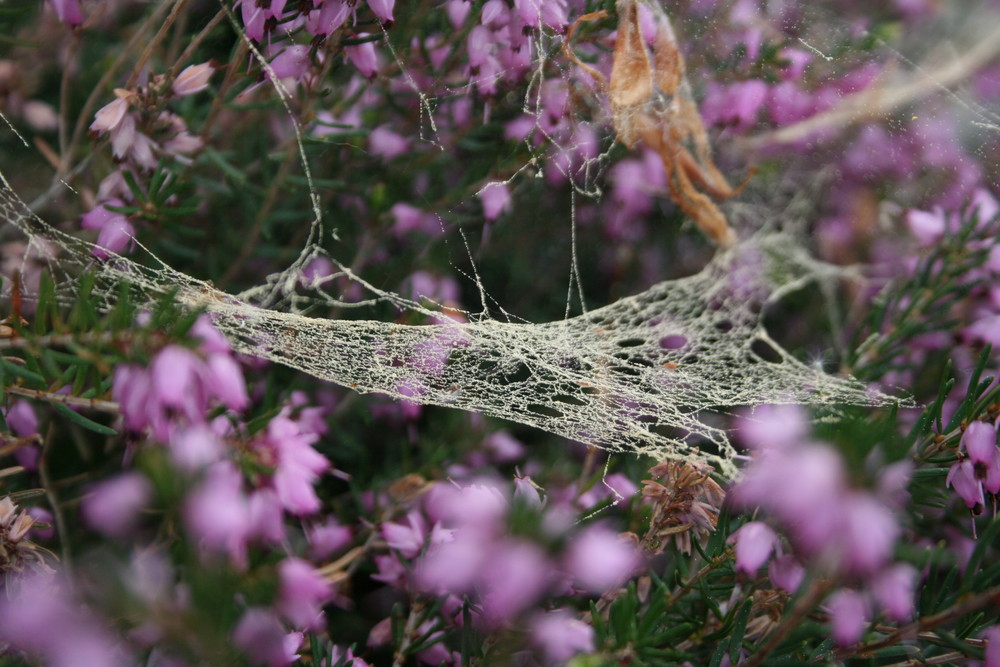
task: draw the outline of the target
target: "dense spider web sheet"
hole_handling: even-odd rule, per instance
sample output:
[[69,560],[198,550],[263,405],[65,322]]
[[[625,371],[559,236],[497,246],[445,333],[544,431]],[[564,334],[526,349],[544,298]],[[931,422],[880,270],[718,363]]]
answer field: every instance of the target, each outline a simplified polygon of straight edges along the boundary
[[[93,259],[94,246],[37,218],[4,179],[0,192],[0,210],[5,226],[15,227],[29,240],[23,261],[42,263],[54,276],[63,301],[71,303],[85,268],[96,274],[95,295],[111,308],[123,284],[129,284],[141,303],[169,293],[186,308],[205,309],[240,352],[278,362],[362,393],[375,392],[420,403],[452,407],[519,422],[612,451],[642,453],[662,459],[703,459],[718,465],[726,476],[735,473],[734,451],[723,428],[710,415],[737,407],[784,403],[881,405],[904,402],[849,378],[835,377],[795,359],[772,339],[762,325],[762,311],[785,294],[814,280],[827,284],[843,277],[844,270],[814,260],[792,234],[759,232],[717,255],[704,269],[693,275],[656,284],[645,291],[579,315],[545,323],[493,319],[487,312],[488,295],[473,265],[470,277],[481,296],[482,312],[464,311],[454,320],[446,312],[374,286],[334,259],[338,275],[362,286],[371,298],[352,304],[319,289],[307,297],[300,294],[303,270],[322,250],[327,235],[315,190],[311,188],[315,218],[301,255],[287,270],[265,278],[259,286],[232,296],[197,278],[172,269],[141,246],[133,259],[113,255],[103,262]],[[848,97],[835,109],[846,117],[826,121],[840,127],[857,116],[886,117],[904,103],[951,85],[997,54],[994,40],[985,39],[952,64],[890,87],[894,95]],[[372,320],[315,318],[306,315],[312,305],[361,308],[384,302],[437,323],[419,326]],[[601,198],[599,176],[607,167],[613,138],[605,127],[599,155],[564,173],[579,196]],[[543,116],[539,81],[559,39],[538,29],[536,77],[523,102],[525,111]],[[429,124],[428,140],[435,143],[434,98],[412,83]],[[576,254],[571,259],[569,292],[578,291],[583,304]],[[301,145],[303,128],[294,122],[306,179],[312,178]],[[547,138],[557,148],[573,150],[572,136]],[[527,177],[534,159],[508,181]],[[287,105],[289,93],[276,82],[276,92]],[[574,213],[568,212],[569,235],[576,233]],[[996,117],[977,112],[971,115],[991,123]],[[266,58],[251,49],[266,70]],[[397,62],[405,75],[407,62]]]
[[763,306],[811,279],[829,279],[836,270],[813,260],[786,234],[762,234],[718,255],[703,271],[691,276],[657,284],[645,291],[573,318],[540,324],[504,322],[467,313],[463,323],[384,291],[382,298],[437,319],[437,324],[419,326],[377,321],[320,319],[257,307],[164,265],[152,269],[117,255],[101,263],[91,257],[92,245],[53,228],[31,213],[5,181],[0,192],[0,214],[29,238],[36,256],[66,287],[81,268],[90,267],[98,277],[95,292],[110,306],[124,281],[146,299],[171,292],[182,305],[204,309],[241,352],[275,361],[361,392],[378,392],[398,398],[473,411],[526,424],[613,451],[644,453],[667,459],[699,458],[717,463],[724,474],[734,474],[733,451],[724,431],[701,420],[704,410],[769,403],[882,404],[894,400],[851,379],[832,377],[793,358],[771,339],[759,321]]

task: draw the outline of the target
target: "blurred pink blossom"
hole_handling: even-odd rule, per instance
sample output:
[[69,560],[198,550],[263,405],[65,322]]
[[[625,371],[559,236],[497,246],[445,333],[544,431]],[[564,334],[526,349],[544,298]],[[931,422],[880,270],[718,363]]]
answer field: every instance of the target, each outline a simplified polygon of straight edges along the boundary
[[575,655],[595,651],[595,639],[593,627],[576,617],[565,608],[537,615],[531,625],[532,641],[542,649],[548,664],[563,664]]
[[208,83],[215,70],[214,66],[209,62],[189,66],[182,70],[172,84],[173,93],[178,96],[185,96],[194,94],[203,91],[208,87]]
[[84,518],[91,527],[105,535],[121,538],[125,537],[138,526],[142,513],[148,506],[152,498],[153,489],[147,478],[139,472],[127,472],[95,485],[84,499],[82,510]]
[[830,615],[831,634],[835,642],[841,646],[848,646],[854,644],[860,639],[869,620],[869,610],[868,603],[862,594],[854,590],[848,589],[842,589],[832,594],[826,604]]
[[625,540],[612,530],[599,523],[587,529],[573,539],[568,546],[564,562],[566,570],[572,574],[577,585],[582,588],[594,593],[603,593],[612,587],[619,586],[632,575],[642,562],[637,546]]
[[770,556],[777,540],[777,536],[767,524],[759,521],[751,521],[742,526],[730,536],[729,541],[735,542],[735,568],[748,576],[753,577]]
[[278,565],[280,584],[277,608],[294,628],[316,630],[323,626],[322,605],[332,597],[334,592],[332,584],[328,581],[311,565],[303,560],[295,558],[287,558]]
[[483,187],[477,194],[482,203],[484,218],[489,221],[496,220],[502,214],[511,208],[511,197],[507,184],[502,182],[490,182]]
[[246,610],[234,629],[232,637],[234,645],[241,650],[250,658],[269,667],[284,667],[293,663],[296,659],[295,651],[289,652],[286,645],[286,631],[273,611],[260,607],[251,607]]

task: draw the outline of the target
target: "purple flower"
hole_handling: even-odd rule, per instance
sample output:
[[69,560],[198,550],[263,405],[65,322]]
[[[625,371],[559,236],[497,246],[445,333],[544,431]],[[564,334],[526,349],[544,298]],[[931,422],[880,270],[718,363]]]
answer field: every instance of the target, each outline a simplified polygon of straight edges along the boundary
[[[367,41],[359,44],[349,45],[344,48],[347,57],[351,62],[365,78],[373,79],[379,71],[378,58],[375,48],[374,43]],[[368,33],[360,33],[355,38],[362,39],[369,37]]]
[[219,437],[205,424],[200,423],[182,428],[175,432],[170,439],[169,450],[172,459],[179,468],[188,471],[195,471],[207,466],[221,459],[225,451],[225,446]]
[[744,572],[748,576],[753,577],[770,556],[777,540],[777,536],[767,524],[757,521],[753,521],[745,524],[730,536],[729,541],[735,541],[735,550],[736,570]]
[[314,525],[307,530],[307,537],[310,545],[309,554],[314,560],[321,561],[351,543],[353,539],[353,530],[348,526],[343,525],[334,517],[328,517],[324,523]]
[[295,628],[317,630],[323,626],[322,605],[333,596],[333,586],[311,565],[303,560],[295,558],[287,558],[278,565],[278,572],[281,579],[277,608],[280,612]]
[[800,444],[809,436],[810,430],[808,414],[800,405],[760,405],[751,412],[742,414],[736,423],[737,433],[741,442],[754,449],[770,447],[780,448]]
[[594,651],[595,647],[594,630],[592,626],[577,618],[564,608],[536,616],[531,626],[532,641],[541,648],[549,664],[563,664],[575,655]]
[[309,515],[319,510],[320,502],[315,492],[314,485],[320,475],[329,469],[331,462],[311,446],[318,438],[317,434],[303,431],[300,424],[280,414],[269,422],[266,433],[254,442],[254,448],[262,458],[273,466],[272,482],[282,506],[288,511],[297,515]]
[[[439,594],[448,593],[460,594],[470,592],[492,554],[494,544],[473,531],[461,530],[456,532],[453,540],[438,544],[428,549],[427,553],[417,565],[415,576],[417,584],[422,590]],[[392,576],[395,565],[391,563],[385,563],[387,570],[386,574]],[[385,582],[385,578],[374,577]]]
[[79,0],[50,0],[54,10],[60,20],[71,27],[75,27],[82,24],[83,20],[82,12]]
[[491,221],[496,220],[501,214],[510,209],[511,205],[511,197],[507,184],[502,182],[490,182],[481,189],[477,194],[482,203],[483,209],[483,214],[486,220]]
[[875,598],[885,611],[888,617],[895,622],[900,623],[906,622],[912,618],[915,610],[914,589],[918,574],[915,568],[907,564],[900,563],[891,566],[880,572],[869,581],[869,586]]
[[738,131],[744,131],[753,125],[756,120],[759,111],[767,100],[769,91],[768,84],[758,79],[751,79],[724,86],[714,83],[708,85],[706,96],[701,108],[705,122],[709,124],[731,126]]
[[383,125],[374,129],[369,136],[368,143],[370,152],[374,155],[381,157],[385,160],[391,160],[410,151],[410,140],[403,136],[390,130],[387,126]]
[[84,518],[91,527],[106,535],[120,538],[125,537],[139,524],[141,512],[148,506],[152,496],[152,488],[147,478],[138,472],[128,472],[94,486],[84,500],[82,509]]
[[329,36],[346,23],[348,17],[355,11],[353,6],[342,0],[324,0],[321,7],[309,12],[306,22],[306,30],[311,34]]
[[487,534],[497,534],[507,511],[507,501],[504,493],[498,487],[486,482],[460,487],[450,483],[438,483],[425,495],[424,502],[428,516],[433,520]]
[[490,550],[490,559],[480,575],[481,607],[484,619],[489,626],[501,625],[509,621],[539,598],[548,586],[552,567],[538,545],[523,541],[507,540]]
[[383,24],[391,24],[394,20],[392,13],[394,8],[395,0],[366,0],[370,9]]
[[938,242],[943,236],[948,226],[944,212],[938,208],[932,212],[913,209],[909,210],[906,215],[906,224],[920,243],[925,246],[931,246]]
[[95,119],[89,127],[89,131],[101,134],[117,129],[126,117],[129,107],[129,99],[124,95],[117,98],[97,111],[95,115]]
[[187,66],[177,77],[172,84],[172,89],[174,94],[181,97],[194,94],[206,89],[209,81],[215,69],[210,62],[207,62],[196,65]]
[[205,383],[208,390],[226,406],[231,409],[237,411],[243,410],[249,403],[247,392],[242,370],[237,362],[227,354],[210,354],[206,361]]
[[862,594],[856,591],[848,589],[841,589],[833,594],[827,602],[827,606],[830,616],[831,634],[835,642],[842,646],[848,646],[854,644],[860,639],[865,628],[868,623],[869,608],[867,602]]
[[1000,449],[997,445],[997,430],[993,425],[983,422],[977,421],[969,424],[961,440],[961,445],[968,455],[969,461],[973,464],[975,478],[981,481],[987,492],[994,494],[1000,493]]
[[286,633],[280,621],[272,611],[259,607],[251,607],[244,613],[233,632],[233,644],[256,662],[265,664],[269,667],[283,667],[295,661],[295,654],[289,655],[285,643]]
[[955,462],[951,467],[946,478],[946,485],[953,488],[969,509],[975,514],[981,513],[985,503],[982,483],[976,477],[975,466],[971,460],[965,459]]
[[892,512],[884,505],[868,493],[852,493],[842,500],[843,521],[838,534],[830,536],[831,542],[835,544],[837,549],[842,549],[841,562],[851,573],[866,575],[882,567],[891,556],[894,544],[901,530]]
[[272,73],[267,71],[267,76],[279,79],[293,78],[300,81],[307,75],[311,68],[310,49],[308,45],[293,44],[283,49],[269,64]]
[[768,575],[772,584],[790,593],[794,593],[798,588],[805,576],[805,568],[791,554],[786,554],[773,559],[768,566]]
[[246,544],[253,530],[247,498],[242,489],[242,476],[232,463],[226,460],[214,464],[208,469],[204,479],[188,496],[185,503],[184,514],[188,529],[208,550],[220,553],[227,553],[236,566],[244,566],[246,561]]
[[99,622],[94,614],[81,607],[80,603],[71,596],[61,577],[33,572],[23,578],[16,589],[8,588],[6,594],[0,597],[0,641],[38,656],[47,665],[54,667],[77,667],[83,665],[99,665],[109,667],[123,667],[136,664],[126,652],[124,648]]
[[588,529],[573,539],[568,548],[565,558],[565,569],[573,575],[575,582],[582,588],[594,593],[602,593],[613,587],[620,585],[633,574],[642,561],[635,545],[626,541],[610,529],[598,524]]

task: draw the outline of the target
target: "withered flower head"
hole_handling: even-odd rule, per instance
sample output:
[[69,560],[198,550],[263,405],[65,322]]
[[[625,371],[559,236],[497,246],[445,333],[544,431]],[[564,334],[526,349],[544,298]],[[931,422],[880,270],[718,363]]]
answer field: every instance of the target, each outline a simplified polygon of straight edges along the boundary
[[725,497],[725,491],[710,477],[711,467],[700,462],[665,461],[648,470],[653,478],[643,482],[642,495],[654,501],[650,525],[642,540],[643,548],[652,553],[661,553],[673,538],[676,542],[678,550],[685,554],[691,554],[691,533],[706,535],[715,529],[719,512]]

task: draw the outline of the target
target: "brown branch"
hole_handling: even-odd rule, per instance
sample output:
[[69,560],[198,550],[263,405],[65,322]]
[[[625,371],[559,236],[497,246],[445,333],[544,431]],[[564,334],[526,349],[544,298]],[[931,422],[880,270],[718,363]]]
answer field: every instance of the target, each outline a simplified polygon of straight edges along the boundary
[[884,91],[873,89],[864,90],[847,97],[834,108],[797,123],[770,132],[734,142],[741,149],[751,151],[767,146],[799,142],[827,128],[845,128],[864,121],[886,115],[907,104],[924,98],[940,90],[946,91],[1000,55],[1000,28],[993,31],[974,46],[948,64],[918,76],[917,80],[902,84]]
[[115,414],[120,414],[120,406],[117,402],[75,396],[46,391],[15,386],[8,386],[3,390],[8,393],[36,400],[73,407],[95,410]]

